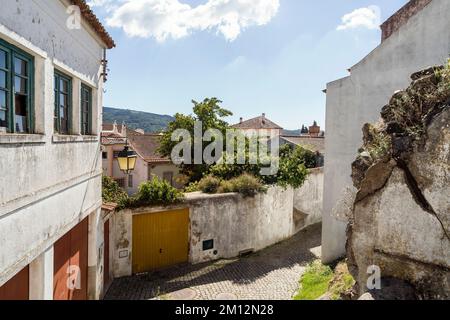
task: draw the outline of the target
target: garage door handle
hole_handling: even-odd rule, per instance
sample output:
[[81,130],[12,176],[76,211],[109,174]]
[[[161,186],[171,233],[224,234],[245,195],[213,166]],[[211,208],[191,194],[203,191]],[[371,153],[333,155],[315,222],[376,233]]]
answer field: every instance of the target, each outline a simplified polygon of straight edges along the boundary
[[160,248],[160,254],[164,253],[163,252],[162,248],[161,250]]

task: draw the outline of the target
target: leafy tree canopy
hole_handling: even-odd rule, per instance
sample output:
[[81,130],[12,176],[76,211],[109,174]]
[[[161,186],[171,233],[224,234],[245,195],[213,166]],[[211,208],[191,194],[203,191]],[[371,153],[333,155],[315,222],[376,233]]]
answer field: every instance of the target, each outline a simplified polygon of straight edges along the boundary
[[[192,101],[194,105],[193,110],[193,114],[189,115],[185,115],[177,113],[175,116],[175,120],[169,123],[167,131],[166,130],[161,138],[161,144],[158,152],[165,157],[171,157],[172,149],[180,142],[176,141],[172,141],[172,134],[179,129],[184,129],[188,131],[191,137],[194,137],[195,122],[202,122],[202,133],[209,129],[217,129],[225,136],[226,131],[229,127],[229,124],[222,118],[225,118],[232,115],[232,112],[221,107],[222,101],[216,98],[205,98],[202,102]],[[209,166],[205,164],[199,165],[194,165],[194,142],[191,145],[191,164],[185,164],[181,165],[181,169],[182,173],[190,177],[190,181],[197,181],[201,179],[206,171],[208,171]],[[209,142],[205,143],[202,143],[202,151],[211,143]]]

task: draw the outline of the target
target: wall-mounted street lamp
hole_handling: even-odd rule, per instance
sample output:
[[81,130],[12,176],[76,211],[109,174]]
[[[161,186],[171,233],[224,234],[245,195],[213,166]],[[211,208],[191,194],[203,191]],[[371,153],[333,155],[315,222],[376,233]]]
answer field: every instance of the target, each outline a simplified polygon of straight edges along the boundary
[[128,143],[127,142],[124,148],[118,155],[118,162],[120,170],[124,172],[125,174],[129,175],[135,168],[137,157],[136,153],[133,151],[129,149]]

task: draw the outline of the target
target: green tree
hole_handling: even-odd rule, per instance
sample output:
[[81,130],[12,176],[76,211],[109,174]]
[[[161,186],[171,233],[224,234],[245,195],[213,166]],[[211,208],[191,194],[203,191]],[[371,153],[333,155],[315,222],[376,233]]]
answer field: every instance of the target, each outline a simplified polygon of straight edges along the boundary
[[[161,143],[158,152],[163,156],[170,157],[173,149],[180,141],[172,141],[172,135],[176,130],[183,129],[187,130],[192,138],[194,134],[195,123],[200,121],[202,124],[202,134],[209,129],[216,129],[220,131],[224,137],[229,124],[223,119],[232,115],[232,112],[221,107],[222,101],[216,98],[205,98],[202,102],[192,101],[194,105],[192,115],[175,114],[175,120],[169,123],[168,128],[161,137]],[[194,141],[191,142],[191,164],[181,164],[181,172],[189,177],[191,182],[200,180],[209,169],[210,166],[206,164],[194,164]],[[212,142],[205,142],[197,141],[202,144],[202,151]],[[226,144],[224,140],[224,150],[226,146]]]
[[308,173],[308,168],[314,168],[316,165],[316,158],[314,153],[301,147],[297,146],[295,148],[289,145],[283,145],[280,149],[280,158],[279,171],[277,177],[277,184],[284,187],[290,186],[294,188],[298,188],[302,186]]
[[301,134],[308,134],[309,132],[308,128],[304,125],[302,125]]

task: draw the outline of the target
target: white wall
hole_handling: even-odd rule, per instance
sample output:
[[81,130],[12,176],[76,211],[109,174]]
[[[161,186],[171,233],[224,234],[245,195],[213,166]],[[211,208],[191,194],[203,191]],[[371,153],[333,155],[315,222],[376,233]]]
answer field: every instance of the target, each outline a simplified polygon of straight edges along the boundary
[[[249,250],[258,251],[293,236],[299,230],[294,223],[294,206],[301,208],[307,217],[304,222],[303,228],[321,221],[321,189],[323,182],[323,175],[320,169],[315,169],[310,175],[302,190],[285,189],[280,187],[269,187],[267,194],[259,194],[253,198],[244,198],[237,194],[228,194],[208,195],[200,193],[187,194],[185,203],[176,206],[139,208],[132,210],[124,210],[117,212],[113,215],[112,226],[113,267],[114,277],[121,277],[131,275],[132,271],[132,215],[167,211],[188,207],[190,211],[189,246],[189,262],[194,264],[223,258],[233,258],[238,256],[241,252]],[[203,242],[207,240],[214,240],[214,249],[203,252]]]
[[346,189],[352,186],[351,177],[351,164],[356,157],[358,148],[362,145],[362,126],[366,123],[376,122],[380,117],[380,111],[387,103],[395,91],[407,87],[411,80],[410,75],[414,72],[432,65],[444,64],[450,53],[450,0],[433,0],[430,4],[413,17],[409,21],[371,53],[355,66],[351,68],[351,76],[329,83],[327,87],[326,128],[327,135],[326,146],[323,225],[322,248],[322,259],[326,262],[331,262],[345,254],[346,231],[346,222],[336,219],[333,209],[342,198]]
[[[85,27],[79,30],[69,30],[66,26],[66,7],[62,1],[21,0],[2,0],[0,15],[0,38],[26,51],[35,57],[35,113],[36,135],[16,135],[0,134],[0,240],[2,244],[0,248],[0,286],[51,246],[58,239],[89,214],[98,210],[101,205],[101,154],[98,134],[101,121],[102,91],[102,81],[99,76],[101,71],[102,46]],[[79,136],[80,128],[79,121],[74,121],[73,136],[54,136],[53,127],[54,101],[53,78],[55,67],[73,77],[73,119],[79,119],[79,110],[78,91],[82,81],[93,88],[93,136]]]
[[[236,194],[215,195],[189,194],[191,231],[190,248],[190,263],[198,263],[223,258],[230,258],[237,257],[241,252],[249,250],[258,251],[288,238],[294,234],[293,217],[293,189],[285,189],[278,187],[271,187],[266,194],[260,194],[252,198],[244,198]],[[203,241],[214,239],[214,250],[202,251]]]
[[[301,188],[294,190],[294,198],[293,202],[294,210],[294,223],[296,230],[300,230],[305,227],[322,222],[323,206],[323,187],[324,177],[323,168],[316,168],[314,169],[310,169],[306,180]],[[296,223],[296,218],[302,220]]]

